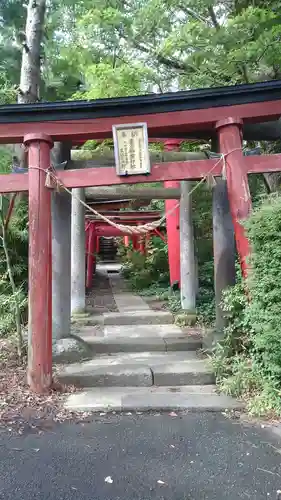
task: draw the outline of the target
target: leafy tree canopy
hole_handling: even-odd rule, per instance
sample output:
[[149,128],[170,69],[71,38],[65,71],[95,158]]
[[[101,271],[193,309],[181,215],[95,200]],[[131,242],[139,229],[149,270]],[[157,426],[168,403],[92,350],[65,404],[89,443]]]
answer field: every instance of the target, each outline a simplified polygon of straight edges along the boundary
[[[53,100],[75,98],[95,98],[213,86],[268,80],[281,78],[281,46],[280,42],[281,30],[280,1],[276,0],[142,0],[97,0],[93,3],[88,0],[68,0],[62,3],[58,0],[49,0],[42,52],[42,99]],[[1,49],[0,80],[0,102],[13,102],[16,98],[20,67],[22,42],[26,12],[23,2],[16,0],[0,0]]]

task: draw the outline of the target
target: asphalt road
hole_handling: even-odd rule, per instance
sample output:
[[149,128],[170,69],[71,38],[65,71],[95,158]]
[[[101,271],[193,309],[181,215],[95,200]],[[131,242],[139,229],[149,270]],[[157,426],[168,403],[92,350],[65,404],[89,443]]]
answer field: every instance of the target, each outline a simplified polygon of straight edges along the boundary
[[114,415],[95,418],[90,423],[64,424],[56,425],[40,435],[29,432],[23,435],[14,435],[6,429],[2,429],[0,435],[0,498],[7,500],[139,500],[162,499],[166,500],[233,499],[251,499],[260,500],[277,498],[277,490],[281,489],[281,440],[268,430],[232,421],[220,414],[191,414],[174,417],[167,415]]

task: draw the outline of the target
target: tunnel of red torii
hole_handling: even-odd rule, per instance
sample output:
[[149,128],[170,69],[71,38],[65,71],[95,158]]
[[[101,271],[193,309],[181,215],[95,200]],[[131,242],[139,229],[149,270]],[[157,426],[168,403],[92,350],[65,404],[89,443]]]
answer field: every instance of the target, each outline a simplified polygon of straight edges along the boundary
[[[146,247],[149,240],[150,236],[154,235],[158,236],[166,242],[166,238],[159,228],[149,231],[144,235],[131,234],[130,229],[126,232],[105,222],[97,217],[86,216],[86,222],[85,226],[86,236],[86,243],[85,247],[86,255],[86,289],[91,289],[93,282],[93,277],[96,266],[96,256],[99,252],[100,248],[100,237],[123,237],[125,246],[129,248],[130,238],[132,241],[133,250],[138,251],[144,255],[146,252]],[[132,226],[144,225],[148,222],[153,222],[159,220],[162,214],[158,211],[148,212],[150,211],[126,211],[124,212],[101,210],[100,213],[117,224]]]
[[[280,138],[281,81],[162,94],[101,100],[0,106],[0,144],[24,143],[28,157],[28,173],[13,173],[0,176],[1,193],[29,192],[29,337],[28,382],[34,391],[41,392],[48,391],[52,383],[52,342],[60,336],[69,336],[71,312],[85,309],[85,209],[78,200],[85,199],[85,188],[142,183],[163,182],[166,188],[181,187],[180,208],[166,221],[170,268],[173,273],[172,262],[181,269],[181,292],[192,298],[195,293],[195,270],[193,240],[190,233],[191,224],[190,181],[204,179],[210,172],[216,180],[213,190],[213,233],[215,289],[217,308],[217,328],[222,327],[222,315],[219,307],[222,289],[234,283],[234,235],[243,273],[247,275],[247,259],[251,250],[241,222],[247,217],[252,208],[247,174],[281,171],[281,154],[246,156],[242,152],[243,140],[275,140]],[[90,162],[75,161],[70,158],[71,145],[81,141],[112,138],[112,125],[147,123],[149,138],[167,138],[181,140],[190,138],[212,140],[212,150],[224,155],[220,160],[214,157],[204,158],[201,153],[188,160],[179,155],[178,160],[155,161],[151,155],[151,171],[149,175],[121,177],[117,175],[114,165],[98,166]],[[62,189],[57,190],[57,182],[45,182],[52,162],[58,167],[53,174],[68,189],[72,190],[72,197]],[[166,200],[166,209],[171,204],[176,204],[176,200]],[[178,148],[177,143],[171,142],[166,148]],[[52,147],[60,142],[61,148]]]

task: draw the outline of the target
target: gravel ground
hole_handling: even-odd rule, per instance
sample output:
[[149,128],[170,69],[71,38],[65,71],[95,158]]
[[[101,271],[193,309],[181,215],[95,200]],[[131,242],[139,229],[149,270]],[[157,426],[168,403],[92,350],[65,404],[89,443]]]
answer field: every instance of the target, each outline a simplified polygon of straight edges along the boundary
[[86,302],[86,306],[90,313],[94,313],[101,314],[109,312],[117,312],[118,310],[114,299],[109,280],[107,274],[103,273],[96,273],[94,277],[93,284],[93,288],[87,293]]

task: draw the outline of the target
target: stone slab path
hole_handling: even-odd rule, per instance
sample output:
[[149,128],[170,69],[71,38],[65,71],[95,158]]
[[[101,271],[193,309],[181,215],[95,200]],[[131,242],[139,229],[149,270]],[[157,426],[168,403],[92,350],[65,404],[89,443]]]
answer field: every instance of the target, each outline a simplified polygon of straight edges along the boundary
[[109,280],[113,299],[118,311],[78,318],[73,326],[75,332],[87,345],[92,353],[91,357],[80,362],[59,366],[58,376],[61,382],[74,385],[84,391],[70,396],[66,402],[67,407],[83,411],[88,410],[153,409],[163,409],[182,408],[206,410],[214,410],[229,408],[242,408],[241,404],[231,398],[216,394],[215,379],[208,359],[202,355],[202,331],[192,328],[183,330],[174,324],[172,314],[167,311],[153,311],[141,297],[128,291],[120,273],[120,266],[116,268],[112,265],[101,265],[97,270]]

